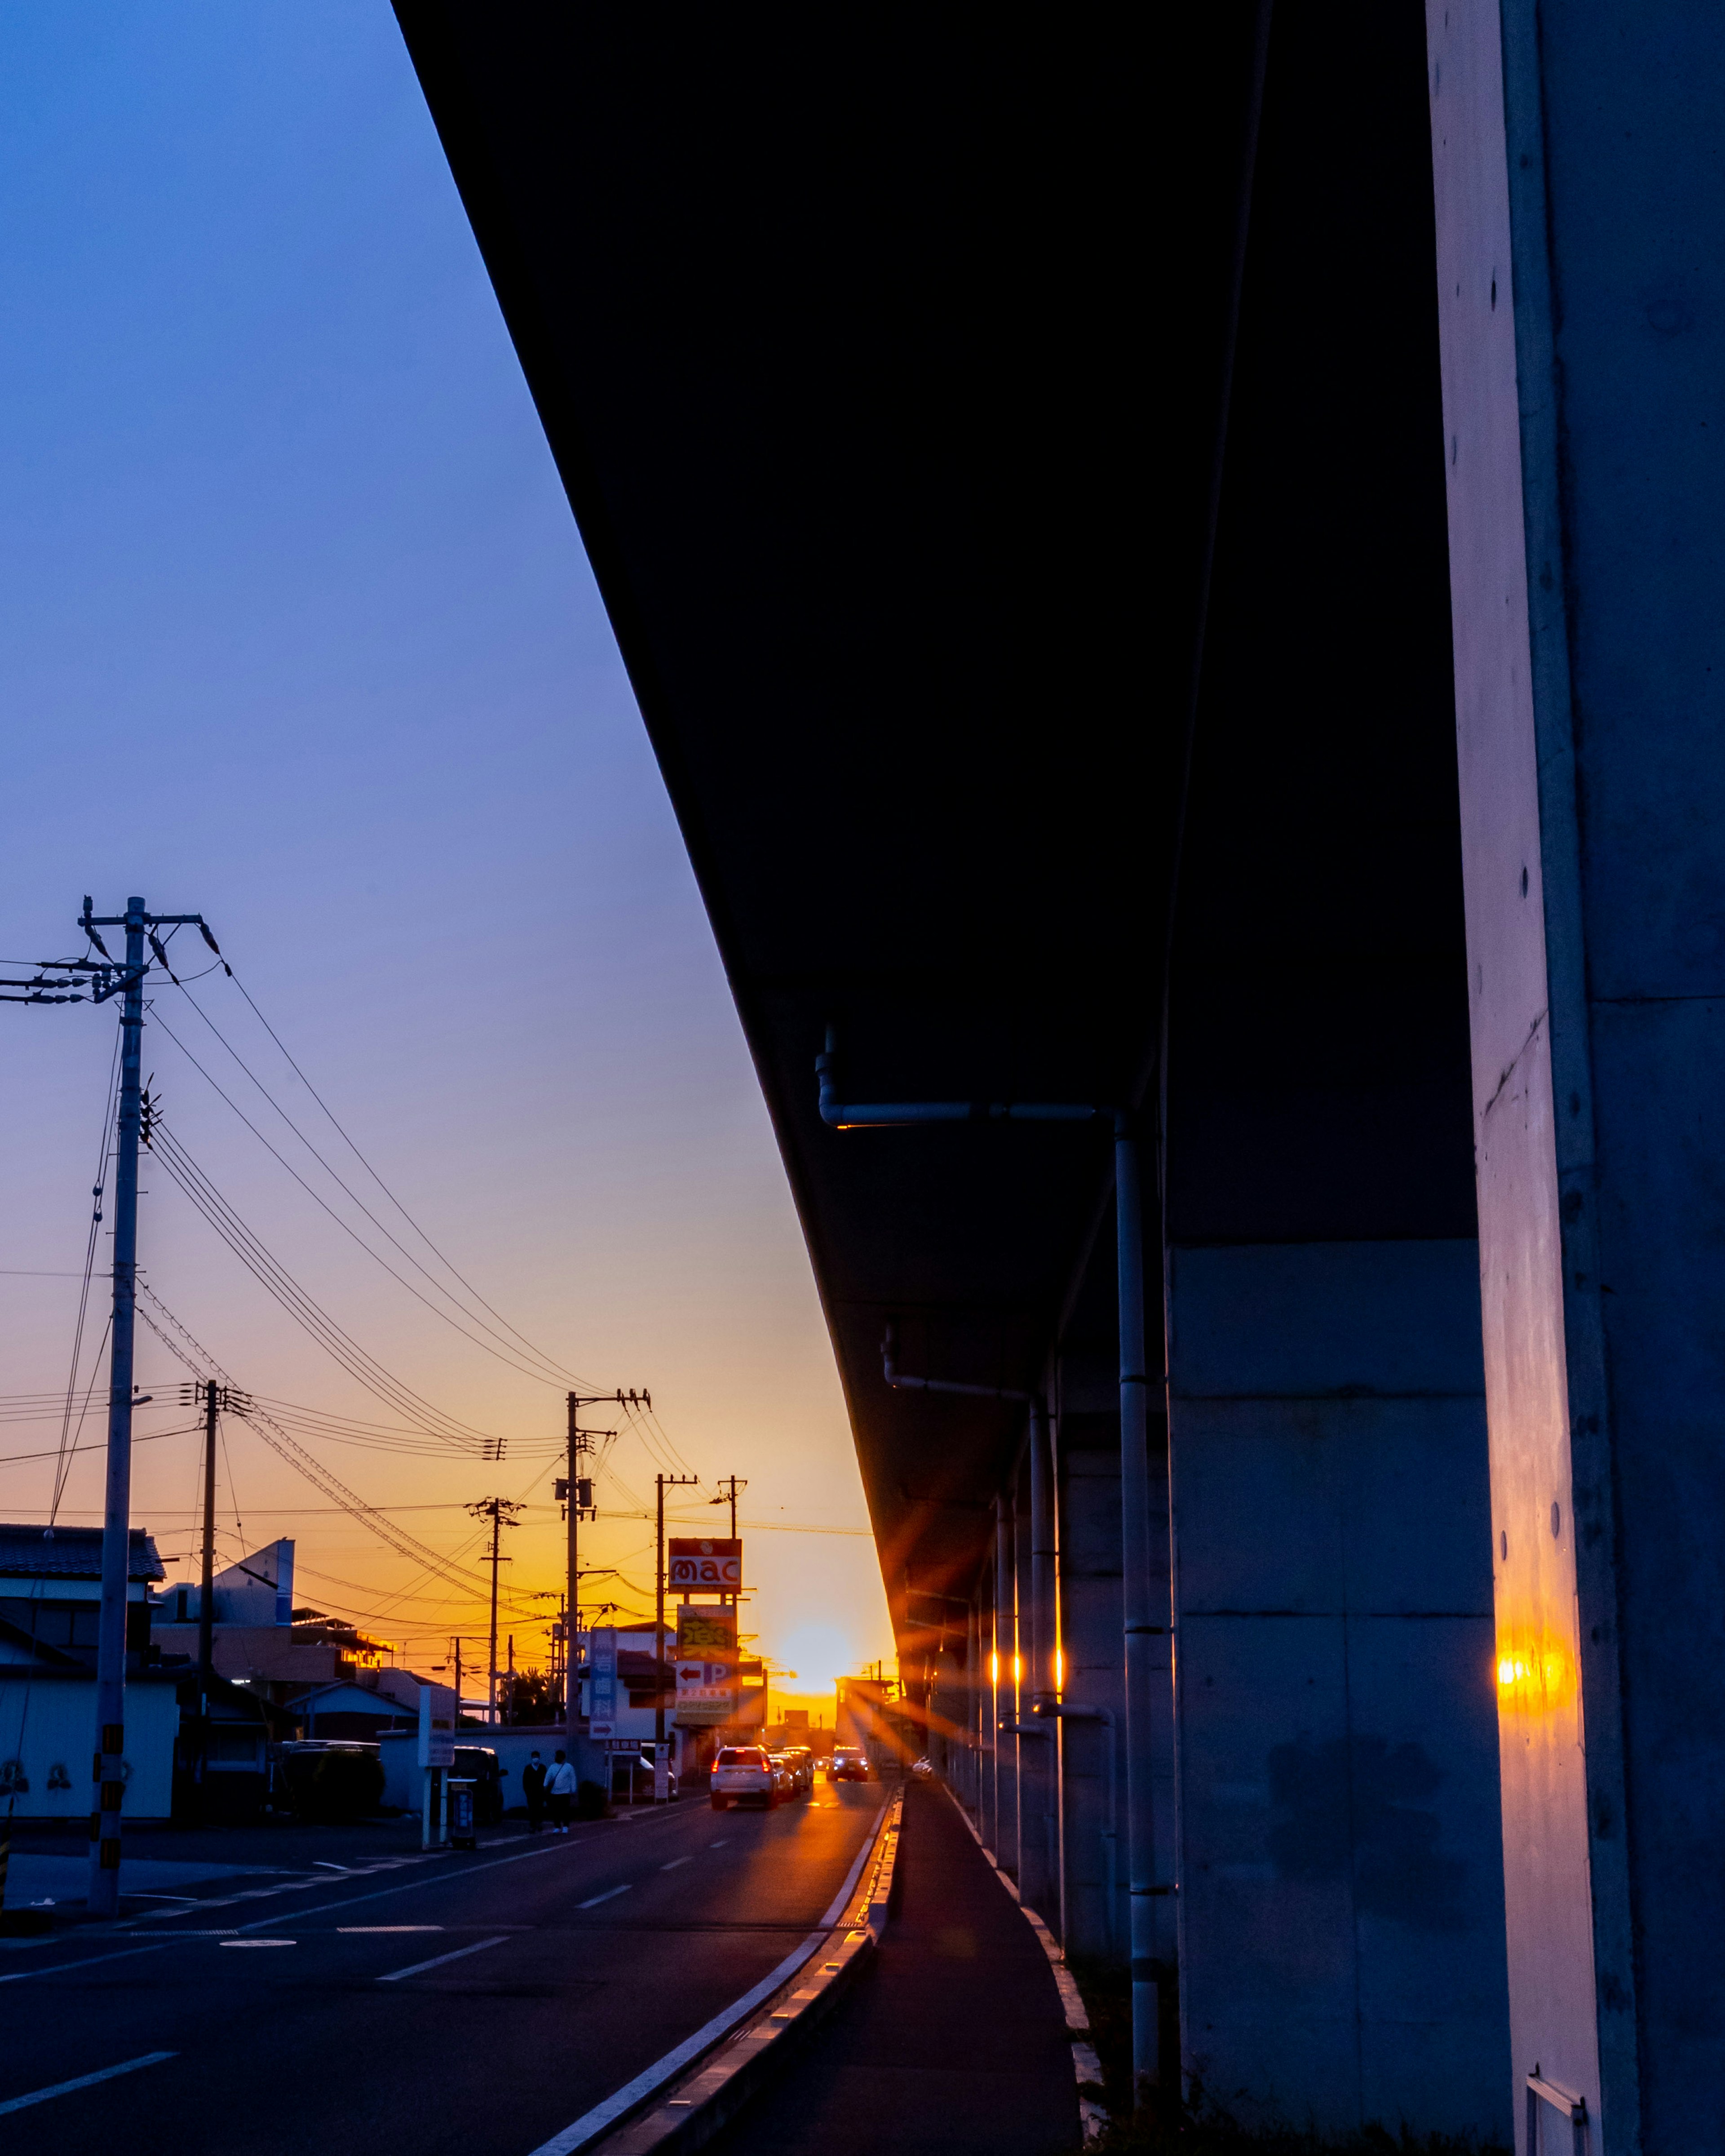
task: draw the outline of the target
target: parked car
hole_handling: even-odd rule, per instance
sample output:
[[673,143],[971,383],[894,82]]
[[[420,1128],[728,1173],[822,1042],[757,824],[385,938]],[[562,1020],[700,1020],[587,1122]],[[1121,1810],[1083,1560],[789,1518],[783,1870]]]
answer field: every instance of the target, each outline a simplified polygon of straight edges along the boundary
[[458,1744],[454,1748],[453,1763],[447,1771],[450,1779],[470,1780],[474,1783],[475,1824],[488,1827],[502,1822],[505,1810],[501,1781],[509,1771],[501,1768],[493,1748]]
[[836,1745],[829,1766],[829,1782],[849,1779],[865,1781],[870,1777],[865,1750],[856,1745]]
[[734,1803],[757,1802],[768,1810],[778,1804],[778,1779],[763,1747],[723,1747],[716,1753],[710,1781],[711,1808],[721,1812]]

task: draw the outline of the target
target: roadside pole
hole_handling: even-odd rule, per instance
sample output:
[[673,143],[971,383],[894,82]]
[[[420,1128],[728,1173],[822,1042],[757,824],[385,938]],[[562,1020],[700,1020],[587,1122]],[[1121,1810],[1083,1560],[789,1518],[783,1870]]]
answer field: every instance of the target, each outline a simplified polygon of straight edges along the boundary
[[[201,916],[151,916],[142,896],[131,896],[121,916],[95,916],[88,895],[78,924],[100,958],[39,961],[30,978],[0,979],[0,1000],[30,1004],[101,1003],[121,995],[121,1080],[116,1171],[110,1396],[95,1692],[95,1808],[92,1813],[87,1911],[93,1917],[113,1917],[118,1913],[124,1776],[124,1710],[131,1549],[129,1512],[137,1230],[137,1169],[142,1117],[141,1050],[145,978],[152,960],[173,980],[158,929],[194,926],[222,964],[220,947]],[[104,927],[122,927],[126,932],[125,960],[116,965],[100,938]]]
[[655,1802],[666,1801],[665,1753],[665,1715],[663,1677],[665,1635],[665,1492],[667,1487],[696,1485],[700,1479],[694,1475],[667,1476],[661,1472],[656,1476],[655,1707]]
[[98,1804],[93,1815],[87,1907],[91,1916],[112,1917],[118,1914],[124,1779],[125,1692],[130,1563],[130,1493],[137,1229],[137,1177],[141,1105],[141,1066],[146,923],[145,901],[131,896],[125,915],[126,975],[121,1011],[121,1060],[116,1185],[110,1401],[97,1657],[95,1779]]

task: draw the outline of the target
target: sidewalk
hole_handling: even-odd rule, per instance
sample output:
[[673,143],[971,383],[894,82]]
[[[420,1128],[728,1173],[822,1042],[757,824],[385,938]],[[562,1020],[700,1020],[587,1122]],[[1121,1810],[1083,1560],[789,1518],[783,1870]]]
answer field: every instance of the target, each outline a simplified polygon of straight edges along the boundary
[[1070,2040],[1049,1962],[1030,1928],[987,1864],[945,1793],[915,1784],[906,1789],[895,1910],[873,1969],[783,2077],[756,2100],[709,2148],[732,2156],[771,2149],[784,2156],[1065,2156],[1080,2147],[1080,2126]]

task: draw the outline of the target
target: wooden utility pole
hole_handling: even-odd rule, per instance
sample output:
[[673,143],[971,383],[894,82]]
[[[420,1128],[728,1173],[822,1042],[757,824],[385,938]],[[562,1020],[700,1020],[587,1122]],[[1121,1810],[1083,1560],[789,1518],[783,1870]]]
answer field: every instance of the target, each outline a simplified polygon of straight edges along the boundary
[[656,1476],[655,1608],[655,1746],[662,1745],[665,1738],[665,1719],[663,1681],[665,1578],[665,1492],[667,1487],[696,1485],[700,1478],[693,1475],[670,1476],[660,1473]]

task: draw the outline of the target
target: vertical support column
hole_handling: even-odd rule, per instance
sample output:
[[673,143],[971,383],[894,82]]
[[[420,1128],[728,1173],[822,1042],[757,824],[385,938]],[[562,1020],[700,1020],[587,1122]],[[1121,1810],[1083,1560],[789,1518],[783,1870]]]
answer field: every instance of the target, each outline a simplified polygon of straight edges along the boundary
[[1630,21],[1605,6],[1462,0],[1427,12],[1491,1495],[1513,2080],[1524,2156],[1528,2075],[1584,2098],[1594,2156],[1708,2148],[1718,2141],[1719,2032],[1697,2002],[1717,1992],[1725,1917],[1714,1801],[1725,1779],[1725,1685],[1717,1553],[1725,1537],[1725,1458],[1719,1444],[1725,1049],[1725,689],[1717,595],[1725,580],[1725,436],[1717,389],[1725,362],[1725,206],[1717,172],[1725,38],[1717,7],[1668,0]]
[[121,1059],[116,1162],[110,1403],[95,1693],[96,1717],[95,1774],[98,1804],[91,1819],[91,1859],[86,1907],[93,1916],[118,1914],[124,1773],[124,1709],[130,1582],[130,1489],[137,1228],[137,1174],[141,1116],[141,1057],[146,922],[144,898],[134,896],[127,901],[126,963],[132,981],[123,993]]

